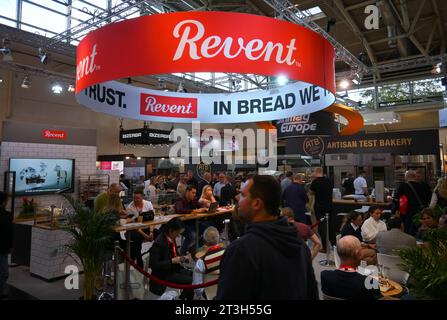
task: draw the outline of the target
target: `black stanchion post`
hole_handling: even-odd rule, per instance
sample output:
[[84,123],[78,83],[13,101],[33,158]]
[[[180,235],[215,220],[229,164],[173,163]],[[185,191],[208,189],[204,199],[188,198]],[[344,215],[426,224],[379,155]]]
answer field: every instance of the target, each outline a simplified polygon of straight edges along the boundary
[[118,300],[118,296],[119,286],[118,282],[119,262],[119,254],[120,250],[119,241],[115,241],[114,260],[114,300]]
[[[129,293],[130,287],[130,265],[128,261],[126,259],[125,264],[125,300],[129,300],[130,298],[130,291]],[[128,231],[126,233],[126,252],[128,256],[131,256],[131,233],[132,232]]]

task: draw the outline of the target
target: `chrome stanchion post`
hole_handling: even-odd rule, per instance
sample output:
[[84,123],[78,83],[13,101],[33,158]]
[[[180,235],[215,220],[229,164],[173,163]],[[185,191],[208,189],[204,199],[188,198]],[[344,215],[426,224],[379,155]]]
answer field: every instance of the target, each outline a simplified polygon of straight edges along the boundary
[[229,238],[228,231],[229,233],[228,226],[228,225],[230,221],[229,219],[225,219],[224,222],[224,232],[225,242],[224,240],[225,247],[228,247],[229,243]]
[[118,282],[119,262],[119,252],[120,250],[119,241],[115,241],[114,260],[114,300],[118,300],[119,285]]
[[319,262],[321,266],[332,266],[336,264],[334,262],[330,260],[330,251],[331,247],[330,243],[329,224],[329,213],[326,213],[325,215],[326,229],[326,259]]

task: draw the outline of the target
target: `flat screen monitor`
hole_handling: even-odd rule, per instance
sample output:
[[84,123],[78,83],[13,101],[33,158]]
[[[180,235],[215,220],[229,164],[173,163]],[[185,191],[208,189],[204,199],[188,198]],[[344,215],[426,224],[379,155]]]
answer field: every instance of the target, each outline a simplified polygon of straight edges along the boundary
[[66,159],[22,158],[10,158],[9,171],[16,171],[15,188],[15,193],[19,196],[28,195],[49,194],[67,192],[73,191],[74,183],[74,159]]

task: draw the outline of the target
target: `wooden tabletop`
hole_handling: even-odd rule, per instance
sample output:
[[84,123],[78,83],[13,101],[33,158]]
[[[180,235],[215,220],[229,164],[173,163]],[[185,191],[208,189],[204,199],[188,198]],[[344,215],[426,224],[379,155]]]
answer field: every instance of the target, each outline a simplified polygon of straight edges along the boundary
[[360,201],[348,200],[342,199],[338,200],[333,199],[332,203],[335,204],[342,204],[359,205],[378,206],[391,206],[392,202],[384,202],[366,201]]
[[114,227],[114,232],[130,231],[144,228],[148,228],[152,226],[161,225],[165,224],[173,218],[178,217],[182,220],[185,221],[200,219],[210,217],[212,217],[229,213],[233,213],[234,207],[229,208],[225,207],[216,209],[218,210],[214,213],[195,213],[182,215],[178,214],[174,214],[161,216],[155,216],[154,220],[140,223],[133,223],[128,225]]

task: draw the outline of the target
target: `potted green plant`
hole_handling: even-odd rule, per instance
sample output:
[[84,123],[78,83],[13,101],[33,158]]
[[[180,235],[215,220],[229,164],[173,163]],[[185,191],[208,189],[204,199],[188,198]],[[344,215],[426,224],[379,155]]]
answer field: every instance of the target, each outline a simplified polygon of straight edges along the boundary
[[68,220],[64,229],[73,236],[72,242],[66,246],[70,255],[74,255],[78,257],[84,271],[84,300],[91,300],[93,297],[96,277],[100,274],[103,263],[109,259],[113,252],[113,243],[112,239],[113,233],[113,229],[118,219],[116,215],[112,213],[102,212],[96,212],[86,207],[82,206],[80,202],[68,196],[65,196],[73,208],[73,213],[68,215]]
[[429,231],[426,245],[420,247],[403,249],[399,251],[399,255],[403,261],[403,269],[410,273],[410,277],[408,286],[412,295],[419,299],[447,299],[447,229],[434,229]]

